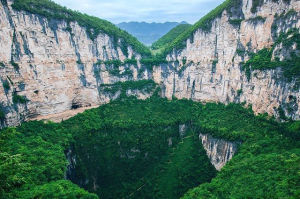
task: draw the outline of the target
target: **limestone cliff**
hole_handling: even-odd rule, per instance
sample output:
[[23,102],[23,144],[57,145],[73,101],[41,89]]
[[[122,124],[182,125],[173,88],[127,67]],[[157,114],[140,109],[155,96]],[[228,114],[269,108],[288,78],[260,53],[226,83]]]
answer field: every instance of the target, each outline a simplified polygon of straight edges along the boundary
[[[196,101],[229,103],[231,102],[251,104],[255,113],[263,113],[267,112],[268,114],[278,116],[281,110],[287,116],[296,120],[300,119],[300,93],[299,87],[295,86],[297,80],[288,81],[282,77],[282,73],[281,68],[263,71],[259,70],[253,71],[249,79],[246,74],[241,68],[241,63],[248,60],[250,57],[246,52],[256,53],[258,50],[271,47],[280,33],[285,33],[291,29],[300,27],[300,0],[282,1],[266,0],[253,12],[253,0],[241,0],[238,9],[224,10],[221,15],[212,20],[211,26],[207,31],[200,28],[193,33],[182,50],[173,50],[173,52],[167,55],[167,60],[172,62],[172,64],[164,64],[154,67],[153,77],[156,82],[162,84],[163,95],[169,98],[176,97],[180,99],[185,98],[191,99]],[[279,51],[280,57],[284,57],[289,56],[283,51]],[[282,46],[278,44],[279,50]]]
[[206,151],[209,158],[211,162],[219,172],[223,167],[224,167],[227,162],[231,160],[234,155],[237,151],[238,147],[238,143],[226,141],[227,140],[213,138],[213,137],[207,134],[201,134],[200,132],[199,137],[200,141],[201,140],[203,146]]
[[[119,81],[138,80],[138,72],[141,66],[137,64],[120,64],[116,75],[111,73],[116,69],[102,62],[116,60],[125,61],[134,57],[138,59],[142,56],[133,50],[132,46],[126,46],[125,53],[122,48],[123,42],[119,37],[116,45],[113,37],[109,35],[101,33],[93,40],[89,37],[86,28],[82,27],[75,21],[67,22],[63,20],[49,19],[39,15],[23,11],[17,11],[12,8],[13,0],[1,0],[0,5],[0,81],[0,106],[2,114],[6,116],[1,118],[0,126],[9,126],[16,125],[23,121],[35,119],[51,118],[51,115],[61,114],[72,109],[81,108],[81,112],[86,107],[93,107],[107,102],[119,94],[112,95],[105,93],[101,87],[104,84],[112,84]],[[147,94],[133,92],[144,99]],[[68,118],[74,113],[69,112]]]

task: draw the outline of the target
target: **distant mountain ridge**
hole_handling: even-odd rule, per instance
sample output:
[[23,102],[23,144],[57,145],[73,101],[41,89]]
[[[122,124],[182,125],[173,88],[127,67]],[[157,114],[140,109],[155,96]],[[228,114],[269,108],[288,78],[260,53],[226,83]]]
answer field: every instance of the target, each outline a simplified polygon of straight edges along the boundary
[[134,22],[124,22],[117,24],[116,25],[120,28],[128,32],[134,36],[141,42],[150,47],[152,43],[153,43],[159,39],[175,27],[180,24],[187,24],[187,22],[183,21],[181,22],[170,22],[160,23]]

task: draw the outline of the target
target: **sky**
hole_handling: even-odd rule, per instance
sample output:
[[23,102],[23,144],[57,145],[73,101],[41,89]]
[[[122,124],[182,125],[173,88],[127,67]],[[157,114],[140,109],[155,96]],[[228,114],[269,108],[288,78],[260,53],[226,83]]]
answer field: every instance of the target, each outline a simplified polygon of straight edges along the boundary
[[148,22],[160,22],[160,23],[169,21],[172,22],[178,22],[185,21],[192,24],[199,20],[203,16],[211,10],[223,2],[225,0],[52,0],[59,4],[78,11],[104,19],[116,24],[122,22],[136,21],[141,22],[143,21]]

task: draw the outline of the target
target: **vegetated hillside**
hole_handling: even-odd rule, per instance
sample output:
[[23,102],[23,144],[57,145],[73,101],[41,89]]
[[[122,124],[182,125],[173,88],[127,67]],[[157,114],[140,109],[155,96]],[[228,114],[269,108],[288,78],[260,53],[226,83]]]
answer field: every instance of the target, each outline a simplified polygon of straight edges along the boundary
[[186,30],[192,26],[193,25],[187,24],[179,24],[174,28],[172,29],[166,34],[158,40],[152,44],[151,49],[156,50],[160,49],[169,44],[181,34],[186,31]]
[[135,51],[143,55],[150,55],[149,49],[140,43],[136,38],[124,31],[118,28],[113,24],[107,21],[75,11],[66,8],[61,6],[50,0],[15,0],[12,6],[14,9],[27,11],[31,13],[41,15],[46,17],[49,19],[62,19],[68,22],[75,21],[79,23],[79,25],[85,27],[88,34],[91,39],[95,39],[99,33],[105,33],[110,36],[114,38],[116,43],[118,39],[122,39],[125,45],[131,45]]
[[[162,54],[165,56],[173,50],[180,50],[186,46],[186,43],[187,39],[191,38],[195,32],[199,29],[201,29],[205,31],[209,31],[212,25],[212,21],[216,19],[218,17],[220,17],[224,10],[227,10],[230,14],[232,9],[239,9],[243,1],[239,0],[225,0],[222,4],[217,7],[203,17],[190,28],[182,34],[181,34],[167,46]],[[254,2],[258,1],[263,2],[263,0],[253,0]]]
[[174,22],[157,23],[137,22],[124,22],[116,25],[123,30],[125,30],[136,37],[140,41],[146,45],[149,46],[168,32],[173,28],[180,24],[188,24],[185,22],[180,22],[182,23]]
[[[299,173],[300,161],[299,138],[300,127],[299,122],[278,123],[264,115],[255,116],[251,110],[236,104],[225,105],[211,103],[203,104],[186,100],[175,100],[169,101],[156,95],[144,101],[125,97],[106,105],[87,111],[59,124],[39,122],[24,123],[20,127],[1,130],[0,136],[0,158],[0,198],[96,198],[96,196],[88,193],[77,186],[64,179],[65,174],[71,180],[91,192],[95,192],[101,198],[180,198],[186,191],[201,184],[198,188],[189,191],[184,198],[297,198],[299,194]],[[239,151],[233,158],[217,175],[215,170],[210,163],[198,137],[200,133],[208,133],[216,137],[241,142]],[[189,126],[182,138],[179,134],[179,124],[185,124]]]

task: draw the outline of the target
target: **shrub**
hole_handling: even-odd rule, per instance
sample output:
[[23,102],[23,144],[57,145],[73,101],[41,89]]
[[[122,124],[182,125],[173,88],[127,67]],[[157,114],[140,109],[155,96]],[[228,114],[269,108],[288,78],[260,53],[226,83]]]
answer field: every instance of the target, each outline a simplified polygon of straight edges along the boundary
[[119,60],[108,60],[103,62],[105,63],[103,64],[107,65],[111,65],[115,67],[118,67],[122,65],[122,62]]
[[83,64],[81,60],[77,60],[76,63],[79,64]]
[[120,82],[113,84],[102,84],[101,86],[104,92],[108,92],[114,94],[118,91],[122,91],[121,92],[124,97],[126,91],[129,90],[136,90],[148,92],[152,91],[156,86],[156,83],[152,80],[140,80],[138,81],[132,81]]
[[230,18],[229,23],[235,26],[240,26],[241,22],[245,19],[231,19]]
[[124,64],[137,65],[137,60],[135,59],[126,59],[124,62]]
[[216,72],[216,66],[218,62],[218,61],[216,58],[214,61],[213,59],[212,66],[212,71],[213,73]]
[[246,21],[249,21],[250,23],[257,24],[259,22],[260,22],[264,23],[266,19],[267,18],[260,16],[256,16],[258,17],[250,18]]
[[19,68],[19,64],[15,63],[12,59],[11,61],[11,64],[17,72],[18,70],[19,72],[20,66]]
[[1,121],[5,120],[5,116],[6,118],[5,113],[2,107],[0,105],[0,121]]
[[239,96],[244,92],[242,91],[244,90],[240,89],[238,90],[237,91],[237,96]]
[[154,57],[150,58],[147,58],[143,59],[139,62],[141,62],[141,64],[145,65],[147,69],[152,70],[153,68],[153,66],[155,66],[165,63],[167,63],[166,59],[158,57]]
[[13,103],[16,104],[25,104],[28,100],[27,101],[26,97],[18,95],[17,93],[13,93]]
[[7,92],[10,88],[10,85],[8,81],[9,80],[5,80],[4,82],[3,80],[3,87]]

